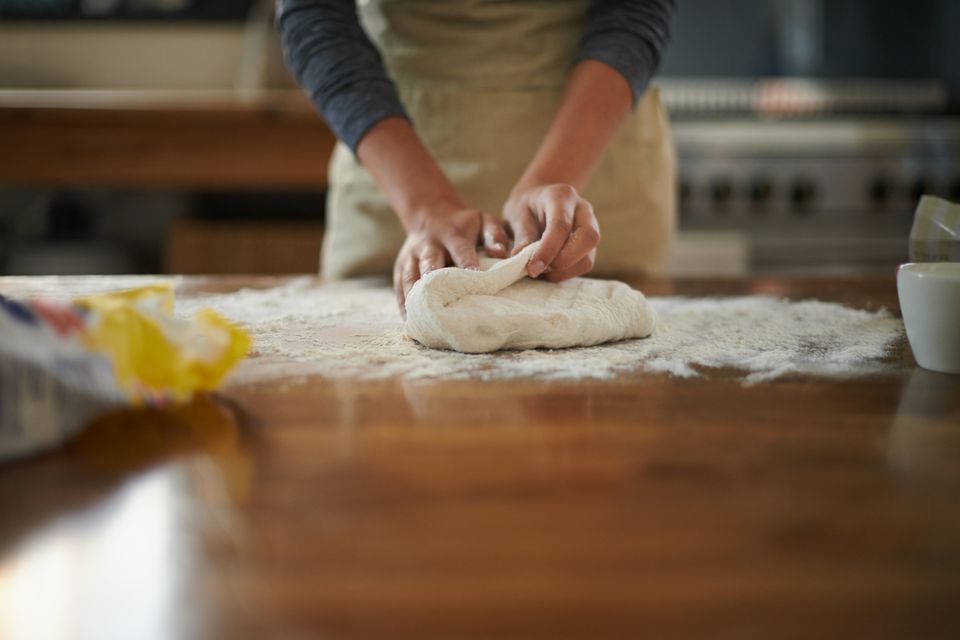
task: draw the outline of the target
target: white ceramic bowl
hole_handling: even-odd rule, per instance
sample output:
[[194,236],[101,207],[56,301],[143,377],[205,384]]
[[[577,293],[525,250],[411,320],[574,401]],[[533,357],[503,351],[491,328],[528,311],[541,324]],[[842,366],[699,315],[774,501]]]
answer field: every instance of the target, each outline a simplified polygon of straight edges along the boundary
[[897,275],[899,300],[909,342],[918,364],[926,369],[946,373],[960,374],[960,263],[940,262],[936,263],[912,263],[901,265]]

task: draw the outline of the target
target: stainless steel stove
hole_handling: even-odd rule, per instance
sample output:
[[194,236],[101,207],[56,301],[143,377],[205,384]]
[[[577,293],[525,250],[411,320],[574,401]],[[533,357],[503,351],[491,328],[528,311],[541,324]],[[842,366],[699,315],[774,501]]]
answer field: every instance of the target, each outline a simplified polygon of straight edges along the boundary
[[906,260],[907,238],[918,198],[930,192],[960,202],[960,118],[942,114],[944,95],[930,85],[911,88],[905,85],[884,90],[882,83],[867,83],[862,90],[845,92],[811,82],[798,83],[793,89],[781,79],[778,99],[771,99],[771,88],[756,85],[694,91],[688,86],[664,87],[665,102],[671,111],[679,159],[680,226],[682,234],[737,233],[744,243],[748,270],[759,273],[837,273],[887,271]]

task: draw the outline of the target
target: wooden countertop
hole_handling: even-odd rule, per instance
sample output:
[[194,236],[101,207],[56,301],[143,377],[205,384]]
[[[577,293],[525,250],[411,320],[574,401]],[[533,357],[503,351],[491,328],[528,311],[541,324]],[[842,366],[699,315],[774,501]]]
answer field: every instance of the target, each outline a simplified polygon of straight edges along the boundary
[[[894,353],[889,374],[841,381],[798,377],[748,387],[724,371],[689,380],[639,374],[609,381],[455,381],[410,385],[399,379],[368,382],[306,378],[243,383],[168,416],[119,417],[101,422],[67,451],[0,467],[0,611],[34,638],[40,628],[122,629],[121,637],[311,638],[956,638],[960,630],[960,378],[917,369],[906,346]],[[755,292],[833,300],[864,308],[898,308],[892,278],[647,281],[642,288],[652,294],[726,295]],[[273,280],[232,278],[185,281],[184,296],[269,283]],[[0,279],[0,291],[11,294],[83,285],[77,280]]]
[[322,189],[326,183],[326,168],[336,140],[300,91],[288,90],[254,92],[198,91],[70,90],[0,90],[0,138],[4,147],[0,159],[0,185],[55,186],[99,185],[172,188],[287,189]]

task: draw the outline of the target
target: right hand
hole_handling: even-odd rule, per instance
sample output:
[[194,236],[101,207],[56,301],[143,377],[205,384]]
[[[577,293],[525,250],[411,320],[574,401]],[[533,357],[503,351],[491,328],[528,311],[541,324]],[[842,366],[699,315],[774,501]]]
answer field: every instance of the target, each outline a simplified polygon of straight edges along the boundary
[[513,255],[519,253],[522,249],[540,239],[541,244],[527,266],[529,276],[534,278],[542,275],[548,281],[559,282],[588,273],[593,268],[600,237],[599,227],[591,203],[582,197],[571,184],[546,184],[530,186],[518,185],[504,207],[504,219],[514,235]]
[[451,265],[462,268],[479,269],[477,247],[481,245],[490,256],[498,258],[507,258],[508,237],[500,220],[493,215],[474,209],[455,207],[447,210],[435,211],[420,217],[418,226],[411,231],[399,252],[394,265],[393,283],[401,313],[405,318],[405,301],[410,290],[419,279],[431,271]]

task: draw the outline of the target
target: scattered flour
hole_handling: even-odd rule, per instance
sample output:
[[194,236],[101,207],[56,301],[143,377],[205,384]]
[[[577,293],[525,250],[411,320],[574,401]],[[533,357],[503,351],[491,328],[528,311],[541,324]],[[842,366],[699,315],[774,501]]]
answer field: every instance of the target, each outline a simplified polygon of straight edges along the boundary
[[299,278],[272,289],[244,289],[237,292],[178,301],[178,314],[191,315],[198,307],[211,306],[247,327],[255,335],[254,358],[247,361],[237,370],[234,381],[282,375],[321,375],[334,378],[380,378],[394,376],[417,379],[444,378],[607,378],[630,371],[665,372],[681,377],[702,376],[702,368],[732,368],[743,372],[746,384],[798,373],[832,376],[850,376],[891,366],[882,361],[903,334],[902,322],[885,311],[871,312],[820,301],[793,302],[764,296],[728,298],[649,298],[659,317],[655,333],[649,338],[575,349],[514,351],[471,355],[425,348],[404,337],[392,290],[363,281],[320,286],[311,278]]

